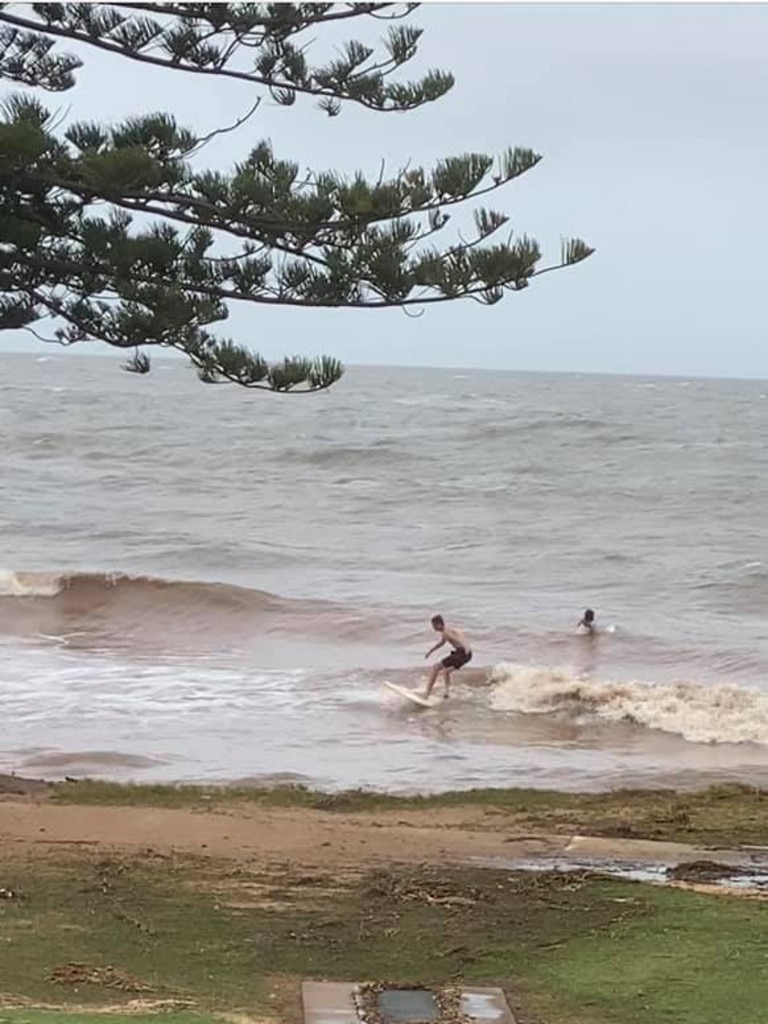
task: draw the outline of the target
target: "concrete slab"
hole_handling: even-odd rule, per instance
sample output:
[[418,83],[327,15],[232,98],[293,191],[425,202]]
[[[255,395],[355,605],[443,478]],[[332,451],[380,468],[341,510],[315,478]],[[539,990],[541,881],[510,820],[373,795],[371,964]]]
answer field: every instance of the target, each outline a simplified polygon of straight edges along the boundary
[[486,988],[462,987],[461,1009],[464,1014],[481,1024],[515,1024],[514,1017],[502,990],[498,988]]
[[302,987],[302,996],[305,1024],[359,1024],[355,996],[357,986],[353,983],[319,982],[303,982]]
[[378,1010],[384,1020],[393,1024],[417,1024],[417,1022],[436,1021],[439,1016],[439,1007],[432,992],[424,989],[406,989],[396,990],[383,990],[378,997]]
[[[357,1007],[358,984],[350,982],[303,982],[302,989],[305,1024],[360,1024]],[[383,991],[379,998],[379,1010],[383,1019],[392,1024],[411,1024],[432,1021],[439,1024],[439,1008],[432,992],[424,989],[399,990],[392,989]],[[466,986],[461,989],[461,1012],[478,1024],[517,1024],[502,989]]]
[[739,864],[746,862],[744,852],[737,850],[718,850],[717,857],[713,858],[706,847],[667,841],[635,839],[619,839],[615,838],[573,835],[562,851],[566,856],[576,854],[582,857],[590,857],[616,863],[627,862],[647,862],[671,864],[682,863],[704,859],[715,859],[722,863]]

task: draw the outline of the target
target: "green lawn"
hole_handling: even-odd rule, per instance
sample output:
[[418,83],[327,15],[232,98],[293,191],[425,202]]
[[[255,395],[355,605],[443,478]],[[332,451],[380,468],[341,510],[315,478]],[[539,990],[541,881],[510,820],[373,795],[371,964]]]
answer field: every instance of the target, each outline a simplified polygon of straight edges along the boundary
[[[188,1000],[195,1012],[172,1013],[173,1024],[208,1024],[212,1015],[233,1012],[300,1020],[299,981],[306,977],[430,986],[460,981],[504,987],[524,1024],[768,1024],[768,904],[579,875],[531,874],[472,869],[400,868],[338,878],[277,865],[259,870],[198,857],[151,855],[107,860],[68,851],[55,859],[20,862],[0,868],[0,885],[19,895],[0,901],[0,992],[45,1005],[78,1006],[78,1014],[53,1015],[26,1010],[0,1011],[0,1023],[82,1024],[81,1007],[124,1003],[134,998]],[[101,969],[100,983],[55,984],[72,962]]]

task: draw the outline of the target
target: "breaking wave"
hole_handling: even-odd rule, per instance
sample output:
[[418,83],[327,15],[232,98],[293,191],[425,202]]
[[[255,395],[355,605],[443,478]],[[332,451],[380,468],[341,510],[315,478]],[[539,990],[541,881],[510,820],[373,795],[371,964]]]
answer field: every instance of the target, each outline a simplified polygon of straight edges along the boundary
[[493,669],[489,680],[493,685],[489,698],[492,707],[497,710],[534,714],[569,714],[573,716],[593,716],[607,722],[632,722],[644,727],[678,735],[691,743],[751,743],[768,745],[768,693],[756,689],[730,685],[704,685],[689,681],[661,684],[640,681],[620,682],[579,678],[566,670],[536,668],[510,663],[501,663]]
[[142,642],[150,647],[201,649],[262,642],[268,634],[328,635],[349,643],[369,636],[375,608],[361,612],[353,607],[332,602],[284,598],[264,591],[221,583],[188,581],[113,573],[21,572],[4,571],[0,573],[0,632],[9,635],[41,635],[53,638],[78,636],[77,646],[85,645],[87,636],[95,640],[115,637]]
[[251,604],[255,601],[269,600],[273,596],[264,592],[225,584],[176,580],[117,572],[111,573],[63,572],[19,572],[3,570],[0,574],[0,598],[9,597],[51,598],[67,594],[76,595],[84,605],[101,593],[139,594],[144,597],[162,595],[172,595],[180,600],[201,599],[208,594],[216,594],[220,599],[223,595],[231,600],[246,600]]

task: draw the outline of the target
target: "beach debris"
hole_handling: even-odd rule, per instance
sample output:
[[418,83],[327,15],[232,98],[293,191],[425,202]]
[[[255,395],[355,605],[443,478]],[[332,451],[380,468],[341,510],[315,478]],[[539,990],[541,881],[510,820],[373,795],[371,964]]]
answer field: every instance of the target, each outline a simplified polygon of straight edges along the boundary
[[667,878],[678,881],[701,882],[715,881],[735,876],[744,877],[759,873],[754,868],[730,865],[707,860],[698,860],[687,862],[683,862],[666,869]]
[[152,990],[151,986],[112,965],[94,966],[78,962],[68,962],[52,969],[46,979],[55,984],[70,985],[90,984],[128,992],[148,992]]
[[368,879],[367,894],[370,898],[375,898],[398,902],[417,902],[435,906],[458,907],[473,906],[483,898],[481,891],[473,887],[464,887],[459,889],[438,876],[437,872],[433,877],[412,878],[396,875],[386,870],[379,870],[371,873]]

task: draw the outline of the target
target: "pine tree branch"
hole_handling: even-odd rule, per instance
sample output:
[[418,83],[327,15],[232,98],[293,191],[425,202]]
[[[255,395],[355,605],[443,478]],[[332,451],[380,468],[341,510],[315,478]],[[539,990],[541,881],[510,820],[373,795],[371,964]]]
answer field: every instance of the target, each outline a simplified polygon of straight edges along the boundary
[[215,138],[226,134],[230,134],[237,130],[251,118],[261,104],[261,96],[252,105],[245,114],[232,123],[219,129],[215,129],[203,136],[201,136],[193,148],[189,150],[189,156],[196,155]]
[[[278,294],[256,294],[221,285],[215,286],[201,282],[184,280],[176,282],[184,291],[217,299],[269,306],[286,306],[311,309],[326,308],[354,309],[369,308],[404,308],[414,306],[418,307],[454,301],[458,297],[469,298],[481,295],[488,289],[488,284],[481,282],[475,283],[457,295],[431,295],[423,292],[410,298],[394,300],[383,298],[375,300],[342,300],[330,302],[300,299]],[[67,261],[57,257],[48,261],[28,260],[18,260],[23,264],[37,271],[43,270],[52,277],[71,278],[82,271],[82,263],[75,260]],[[583,254],[576,261],[562,262],[531,271],[526,280],[570,266],[588,257],[594,251],[585,246]],[[137,285],[157,286],[157,277],[142,275],[138,270],[131,270],[131,285]],[[519,291],[525,285],[519,285],[515,282],[503,282],[501,287]],[[448,255],[457,255],[457,250]],[[98,292],[89,297],[96,298]]]
[[[508,220],[506,214],[480,207],[473,210],[477,238],[458,233],[458,242],[442,249],[427,242],[445,228],[454,206],[489,195],[534,167],[542,157],[528,149],[510,149],[496,160],[477,152],[446,158],[427,171],[407,165],[387,182],[383,162],[376,181],[324,171],[299,178],[299,165],[276,158],[269,143],[260,142],[230,171],[197,171],[190,159],[218,135],[233,132],[251,117],[259,102],[234,122],[202,136],[180,127],[168,112],[130,118],[119,124],[76,123],[63,130],[36,97],[18,93],[7,98],[0,121],[0,329],[30,329],[39,320],[52,318],[58,344],[98,341],[135,353],[123,367],[140,375],[150,370],[149,348],[171,348],[185,354],[205,383],[227,381],[258,390],[307,394],[330,387],[344,372],[337,360],[293,357],[271,364],[249,349],[211,334],[235,302],[268,307],[364,309],[402,308],[408,316],[421,316],[427,306],[464,299],[492,305],[509,292],[525,289],[534,277],[581,262],[593,251],[579,239],[563,240],[560,261],[542,267],[536,240],[510,235],[503,245],[489,241]],[[354,40],[344,43],[339,57],[320,69],[308,66],[305,47],[289,42],[309,27],[365,15],[391,21],[408,15],[416,4],[328,4],[37,4],[27,7],[40,18],[22,29],[0,2],[0,76],[55,91],[70,88],[80,58],[52,53],[56,38],[70,38],[137,61],[224,78],[239,77],[268,88],[279,103],[291,105],[299,92],[313,92],[330,115],[338,112],[340,100],[356,101],[374,109],[410,109],[444,94],[453,78],[434,72],[415,85],[384,84],[385,76],[414,57],[422,31],[408,26],[391,28],[384,44],[389,56],[377,60],[373,49]],[[256,70],[250,73],[228,66],[246,51]],[[137,13],[150,11],[170,22],[157,22]]]
[[[354,3],[346,4],[347,10],[335,12],[322,12],[315,15],[308,14],[303,17],[301,26],[293,30],[293,34],[310,26],[352,19],[365,15],[379,14],[387,8],[398,7],[406,8],[403,12],[389,15],[387,20],[394,20],[404,18],[422,5],[418,3],[401,3]],[[189,17],[191,9],[202,5],[182,3],[178,4],[148,3],[122,3],[113,6],[147,12],[163,14],[174,17]]]
[[[223,379],[248,389],[295,394],[308,394],[329,389],[343,376],[343,368],[337,361],[323,357],[316,361],[284,359],[283,364],[274,364],[270,368],[259,356],[249,355],[248,359],[265,367],[269,381],[265,382],[245,378],[229,369],[217,356],[217,350],[214,346],[206,350],[198,351],[180,342],[171,340],[160,343],[161,347],[174,349],[187,356],[207,383],[216,383]],[[60,301],[36,291],[33,295],[34,301],[48,309],[51,313],[67,321],[78,332],[111,345],[115,344],[108,332],[99,330],[98,323],[85,325],[83,320],[75,315]],[[308,371],[305,377],[294,382],[285,380],[283,367],[292,362],[303,363]],[[65,346],[82,341],[85,337],[70,342],[64,338],[47,339],[40,337],[46,343],[55,343]],[[144,373],[149,371],[148,357],[144,357],[144,369],[137,371]],[[234,347],[224,342],[223,352],[231,351]],[[317,368],[325,369],[325,376],[316,376]],[[299,386],[306,380],[310,380],[310,387]],[[134,344],[124,346],[136,348]]]
[[[296,222],[273,217],[261,218],[248,215],[237,218],[244,227],[236,225],[230,212],[194,195],[166,190],[144,189],[137,191],[123,187],[118,195],[107,197],[109,201],[121,206],[125,200],[133,204],[129,208],[141,213],[149,202],[167,204],[179,208],[196,210],[206,219],[204,223],[240,237],[251,237],[253,233],[269,235],[270,241],[276,235],[294,232],[302,226]],[[541,155],[532,153],[528,164],[507,177],[498,176],[491,184],[456,196],[436,196],[408,209],[390,210],[381,213],[367,212],[356,217],[314,221],[311,226],[316,235],[325,230],[334,232],[359,231],[362,226],[370,226],[390,221],[395,217],[426,215],[490,195],[538,164],[541,159]],[[47,184],[82,196],[93,194],[95,185],[47,174],[32,180],[43,186]],[[156,208],[152,211],[161,216],[177,216],[169,210]],[[178,218],[188,223],[197,223],[189,218]]]
[[[362,73],[351,76],[344,82],[323,85],[311,82],[297,82],[284,77],[241,71],[216,64],[209,67],[200,66],[133,50],[110,40],[52,22],[39,22],[12,13],[0,6],[0,22],[31,32],[78,42],[143,64],[221,79],[226,78],[264,87],[272,91],[287,90],[316,97],[353,102],[383,112],[410,110],[445,94],[453,85],[452,76],[445,76],[436,83],[435,94],[408,99],[404,92],[397,101],[384,93],[381,97],[372,98],[347,92],[345,88],[348,81],[352,84],[360,80]],[[381,66],[393,71],[401,62],[393,60]],[[352,11],[346,17],[359,16],[366,11]],[[316,24],[326,19],[320,18],[310,22]],[[113,3],[112,8],[119,9],[122,5]]]

